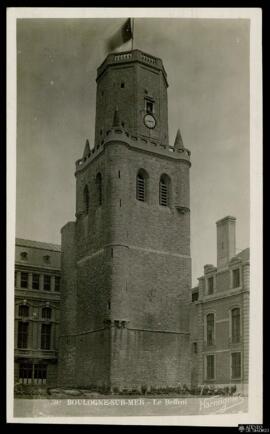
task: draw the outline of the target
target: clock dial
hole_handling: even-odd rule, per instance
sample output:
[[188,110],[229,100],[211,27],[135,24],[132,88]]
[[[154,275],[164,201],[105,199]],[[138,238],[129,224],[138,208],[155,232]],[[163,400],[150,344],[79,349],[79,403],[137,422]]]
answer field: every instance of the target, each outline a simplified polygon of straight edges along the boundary
[[151,114],[146,114],[144,117],[144,123],[146,127],[151,129],[155,128],[156,124],[156,121],[153,115]]

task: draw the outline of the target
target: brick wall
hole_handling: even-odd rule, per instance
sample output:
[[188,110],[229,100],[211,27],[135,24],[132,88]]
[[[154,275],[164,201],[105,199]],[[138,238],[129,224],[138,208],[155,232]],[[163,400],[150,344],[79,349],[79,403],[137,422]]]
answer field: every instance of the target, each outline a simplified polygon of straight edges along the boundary
[[[175,385],[175,381],[190,383],[188,373],[190,361],[188,337],[189,322],[188,300],[191,281],[190,235],[189,213],[182,214],[173,206],[180,201],[189,208],[189,168],[186,161],[166,158],[132,149],[120,142],[112,142],[105,147],[104,152],[76,174],[77,181],[76,222],[63,227],[62,257],[64,294],[61,302],[63,323],[62,334],[75,335],[69,338],[60,337],[59,370],[69,377],[69,385],[75,383],[79,386],[97,384],[119,386],[146,385]],[[139,203],[136,199],[136,174],[141,167],[147,172],[147,202]],[[159,179],[165,172],[170,178],[170,207],[160,207],[159,202]],[[125,325],[138,331],[110,329],[112,334],[109,340],[107,331],[102,331],[107,320],[113,324],[115,320],[126,321]],[[98,204],[98,193],[95,181],[97,173],[102,174],[102,206]],[[89,213],[85,215],[83,191],[86,183],[89,191]]]

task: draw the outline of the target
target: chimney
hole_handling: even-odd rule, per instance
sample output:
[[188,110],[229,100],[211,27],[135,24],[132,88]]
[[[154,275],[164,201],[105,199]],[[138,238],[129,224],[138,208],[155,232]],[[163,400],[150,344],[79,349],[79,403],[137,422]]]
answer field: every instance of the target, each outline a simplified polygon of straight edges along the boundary
[[228,265],[230,260],[236,253],[236,239],[235,235],[236,217],[228,216],[216,222],[217,228],[217,268],[222,268]]

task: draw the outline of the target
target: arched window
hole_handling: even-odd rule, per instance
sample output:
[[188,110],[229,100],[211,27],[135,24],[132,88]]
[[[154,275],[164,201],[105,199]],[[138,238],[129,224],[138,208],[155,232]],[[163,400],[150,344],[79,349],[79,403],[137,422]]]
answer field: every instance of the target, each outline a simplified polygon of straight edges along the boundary
[[240,308],[235,308],[231,310],[231,335],[232,343],[239,343],[240,341]]
[[19,316],[21,317],[25,317],[23,318],[29,317],[29,306],[25,305],[19,305]]
[[214,343],[214,315],[213,313],[209,313],[206,318],[206,341],[207,345],[213,345]]
[[167,175],[163,174],[160,178],[159,189],[159,204],[162,206],[169,206],[169,193],[170,179]]
[[136,199],[140,201],[145,202],[146,200],[147,175],[147,173],[142,169],[141,168],[137,174],[136,183]]
[[88,187],[89,186],[85,185],[83,193],[84,210],[84,213],[87,214],[88,214],[89,208],[89,192]]
[[51,308],[47,307],[43,307],[45,308],[42,308],[42,318],[45,319],[51,319],[51,315],[52,311]]
[[97,196],[97,200],[98,206],[101,206],[102,204],[102,177],[101,173],[98,173],[96,177],[96,182]]

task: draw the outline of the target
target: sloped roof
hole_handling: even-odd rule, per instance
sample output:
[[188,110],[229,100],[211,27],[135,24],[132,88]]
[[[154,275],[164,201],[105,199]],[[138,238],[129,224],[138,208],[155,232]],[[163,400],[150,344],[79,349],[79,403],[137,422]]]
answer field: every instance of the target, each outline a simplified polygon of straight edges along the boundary
[[30,240],[18,238],[16,238],[16,245],[19,246],[27,247],[32,248],[36,248],[41,249],[54,251],[59,252],[61,251],[61,245],[43,242]]
[[250,250],[251,249],[247,248],[243,250],[236,255],[237,258],[239,258],[244,261],[249,260],[250,256]]

